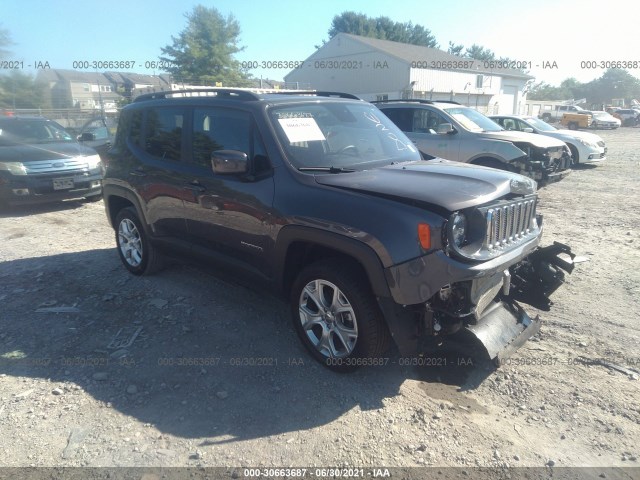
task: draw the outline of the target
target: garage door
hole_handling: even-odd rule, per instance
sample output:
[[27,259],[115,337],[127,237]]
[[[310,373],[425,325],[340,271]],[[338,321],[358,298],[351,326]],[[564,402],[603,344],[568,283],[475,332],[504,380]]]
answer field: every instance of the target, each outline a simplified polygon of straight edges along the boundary
[[503,86],[503,94],[501,95],[501,99],[499,103],[499,114],[505,115],[514,114],[517,108],[516,102],[518,89],[514,86]]

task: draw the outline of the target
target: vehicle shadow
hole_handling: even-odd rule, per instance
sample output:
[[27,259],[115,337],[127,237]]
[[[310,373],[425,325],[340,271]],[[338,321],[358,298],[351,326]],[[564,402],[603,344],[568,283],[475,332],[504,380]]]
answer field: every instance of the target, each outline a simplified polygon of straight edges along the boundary
[[574,170],[581,170],[586,171],[591,170],[597,168],[597,164],[591,163],[577,163],[579,164],[575,164],[570,167]]
[[[449,368],[444,364],[415,365],[392,352],[383,364],[348,374],[337,374],[316,363],[305,352],[289,323],[287,307],[278,299],[217,278],[201,268],[174,266],[153,277],[133,277],[120,265],[114,248],[11,261],[0,264],[0,301],[4,307],[0,320],[0,371],[9,376],[49,379],[50,383],[38,383],[39,394],[53,398],[52,390],[72,398],[77,386],[97,400],[100,407],[111,408],[165,432],[187,438],[207,438],[203,444],[225,443],[306,430],[330,423],[352,409],[370,410],[383,408],[383,400],[398,395],[406,379],[417,380],[421,409],[435,408],[442,400],[468,404],[470,400],[461,391],[469,388],[468,378],[475,370],[466,365]],[[13,392],[10,402],[20,403],[19,392]]]
[[12,206],[0,206],[0,218],[16,218],[59,211],[61,212],[74,210],[91,201],[86,199],[73,199],[75,200],[58,201],[39,204]]

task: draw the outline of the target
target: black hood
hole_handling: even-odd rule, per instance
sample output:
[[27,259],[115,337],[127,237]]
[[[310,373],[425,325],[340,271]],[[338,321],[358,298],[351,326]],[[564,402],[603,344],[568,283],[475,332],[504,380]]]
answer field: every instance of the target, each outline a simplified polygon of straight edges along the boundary
[[421,161],[387,166],[380,168],[349,173],[316,175],[316,182],[320,184],[374,194],[417,200],[442,207],[449,211],[454,211],[487,203],[511,193],[528,194],[535,192],[535,182],[521,175],[499,170],[438,159],[427,161]]
[[0,145],[0,161],[11,161],[22,162],[65,159],[82,156],[96,155],[96,151],[90,148],[75,142],[52,142],[50,143],[27,144],[19,145]]

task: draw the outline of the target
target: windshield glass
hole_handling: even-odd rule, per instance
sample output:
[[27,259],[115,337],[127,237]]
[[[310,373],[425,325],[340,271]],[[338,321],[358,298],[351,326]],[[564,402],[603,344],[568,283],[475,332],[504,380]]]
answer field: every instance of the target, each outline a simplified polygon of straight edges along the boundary
[[409,139],[381,112],[377,108],[365,103],[359,104],[336,102],[323,102],[276,107],[270,110],[270,117],[282,145],[290,162],[297,168],[322,168],[367,169],[379,164],[384,164],[420,160],[420,154]]
[[556,131],[557,129],[551,125],[537,118],[533,117],[527,117],[525,120],[532,126],[539,130],[544,131]]
[[461,107],[456,108],[449,108],[443,109],[467,130],[476,132],[491,131],[499,131],[503,130],[501,126],[496,123],[492,120],[472,108]]
[[31,144],[61,142],[74,142],[74,138],[59,125],[51,121],[35,119],[17,119],[17,118],[0,122],[0,143],[5,144]]
[[592,115],[597,118],[603,119],[607,119],[614,118],[606,112],[602,111],[592,111]]

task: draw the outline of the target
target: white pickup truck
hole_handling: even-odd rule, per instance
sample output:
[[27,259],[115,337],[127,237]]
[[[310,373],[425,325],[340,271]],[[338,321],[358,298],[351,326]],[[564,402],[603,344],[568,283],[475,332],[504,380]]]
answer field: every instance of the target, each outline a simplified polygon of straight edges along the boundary
[[565,113],[584,114],[589,114],[590,112],[578,106],[572,105],[556,105],[553,110],[544,110],[539,113],[538,117],[546,122],[555,122],[560,121]]

